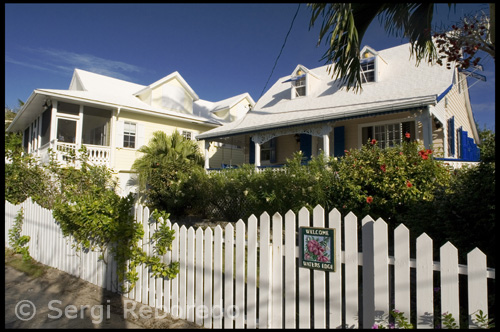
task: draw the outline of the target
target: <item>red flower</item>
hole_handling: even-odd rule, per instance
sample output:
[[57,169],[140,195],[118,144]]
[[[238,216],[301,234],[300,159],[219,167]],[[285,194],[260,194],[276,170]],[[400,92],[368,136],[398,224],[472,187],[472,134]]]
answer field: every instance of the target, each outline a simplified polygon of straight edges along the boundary
[[375,145],[377,142],[377,140],[376,139],[372,139],[371,141],[371,145]]
[[405,137],[409,139],[411,137],[410,133],[406,132],[405,135]]
[[426,150],[422,150],[418,152],[419,156],[424,160],[427,160],[428,159],[428,155],[431,154],[432,154],[432,150],[428,149]]
[[384,172],[386,172],[386,165],[384,164],[380,166],[381,170]]
[[368,196],[366,199],[366,201],[369,205],[370,204],[373,202],[373,197],[372,196]]
[[406,186],[409,188],[413,186],[412,184],[408,179],[406,182]]

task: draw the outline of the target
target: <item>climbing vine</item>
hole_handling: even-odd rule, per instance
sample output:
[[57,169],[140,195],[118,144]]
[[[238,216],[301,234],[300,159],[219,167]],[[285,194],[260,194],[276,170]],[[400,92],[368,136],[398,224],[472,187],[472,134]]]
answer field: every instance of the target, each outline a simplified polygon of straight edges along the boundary
[[[72,153],[67,156],[68,163],[63,166],[55,159],[55,154],[51,152],[50,162],[41,169],[36,162],[37,173],[43,173],[44,185],[38,186],[37,195],[30,195],[39,205],[52,210],[53,216],[59,225],[64,236],[73,239],[76,250],[91,250],[101,253],[100,258],[107,264],[105,253],[109,253],[117,264],[117,273],[122,292],[128,292],[133,289],[138,278],[136,267],[144,264],[150,271],[154,277],[174,279],[179,270],[179,262],[174,262],[167,264],[163,263],[160,257],[156,255],[149,255],[139,246],[139,242],[143,237],[144,233],[142,225],[136,221],[132,213],[134,199],[132,193],[126,197],[120,197],[116,192],[117,184],[113,177],[111,170],[106,167],[93,165],[88,160],[88,155],[84,146],[78,153]],[[175,234],[161,221],[158,230],[152,237],[157,255],[162,255],[166,253],[166,248],[170,249]],[[22,246],[28,242],[30,237],[19,237],[22,220],[22,216],[17,218],[11,237],[17,246],[18,250],[28,250]],[[35,167],[28,163],[20,164],[20,168]]]
[[13,227],[8,231],[9,239],[9,244],[16,253],[22,254],[23,260],[26,261],[30,259],[31,257],[29,253],[29,246],[24,247],[30,240],[30,236],[27,235],[21,236],[22,227],[24,219],[24,213],[23,208],[21,208],[15,218]]

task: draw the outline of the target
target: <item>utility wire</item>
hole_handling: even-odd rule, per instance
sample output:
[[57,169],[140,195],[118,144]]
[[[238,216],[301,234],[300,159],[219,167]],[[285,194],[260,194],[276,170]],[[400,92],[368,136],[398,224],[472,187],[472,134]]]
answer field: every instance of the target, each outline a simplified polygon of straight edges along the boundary
[[284,42],[278,55],[276,59],[270,75],[259,97],[260,100],[260,96],[261,98],[271,78],[278,61],[281,55],[286,43],[288,37],[290,33],[293,26],[295,20],[298,14],[300,7],[301,3],[298,4],[297,10],[292,20],[291,25],[286,35]]

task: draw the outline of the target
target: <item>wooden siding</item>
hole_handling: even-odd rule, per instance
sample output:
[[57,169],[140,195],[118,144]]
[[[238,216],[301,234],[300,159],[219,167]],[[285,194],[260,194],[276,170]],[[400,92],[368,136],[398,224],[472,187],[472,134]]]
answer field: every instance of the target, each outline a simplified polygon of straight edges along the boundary
[[[193,139],[198,134],[212,128],[212,126],[207,126],[189,123],[171,119],[166,119],[158,117],[124,111],[121,112],[117,120],[120,121],[128,121],[136,123],[139,125],[143,126],[144,137],[143,138],[143,143],[147,144],[152,137],[155,131],[164,131],[167,135],[171,135],[177,129],[181,134],[183,130],[192,132]],[[137,149],[123,148],[117,148],[115,152],[115,171],[126,170],[130,170],[135,159],[141,156]],[[200,152],[203,153],[204,149],[204,141],[199,141]],[[119,139],[122,134],[115,132],[115,139]]]

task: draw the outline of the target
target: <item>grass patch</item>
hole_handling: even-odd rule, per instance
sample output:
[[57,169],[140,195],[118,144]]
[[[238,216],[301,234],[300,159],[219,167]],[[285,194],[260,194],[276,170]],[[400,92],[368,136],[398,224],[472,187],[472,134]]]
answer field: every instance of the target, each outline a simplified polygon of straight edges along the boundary
[[29,260],[23,260],[22,255],[14,253],[14,251],[8,248],[5,248],[5,264],[25,273],[31,277],[38,278],[44,275],[48,269],[48,267],[30,258]]

